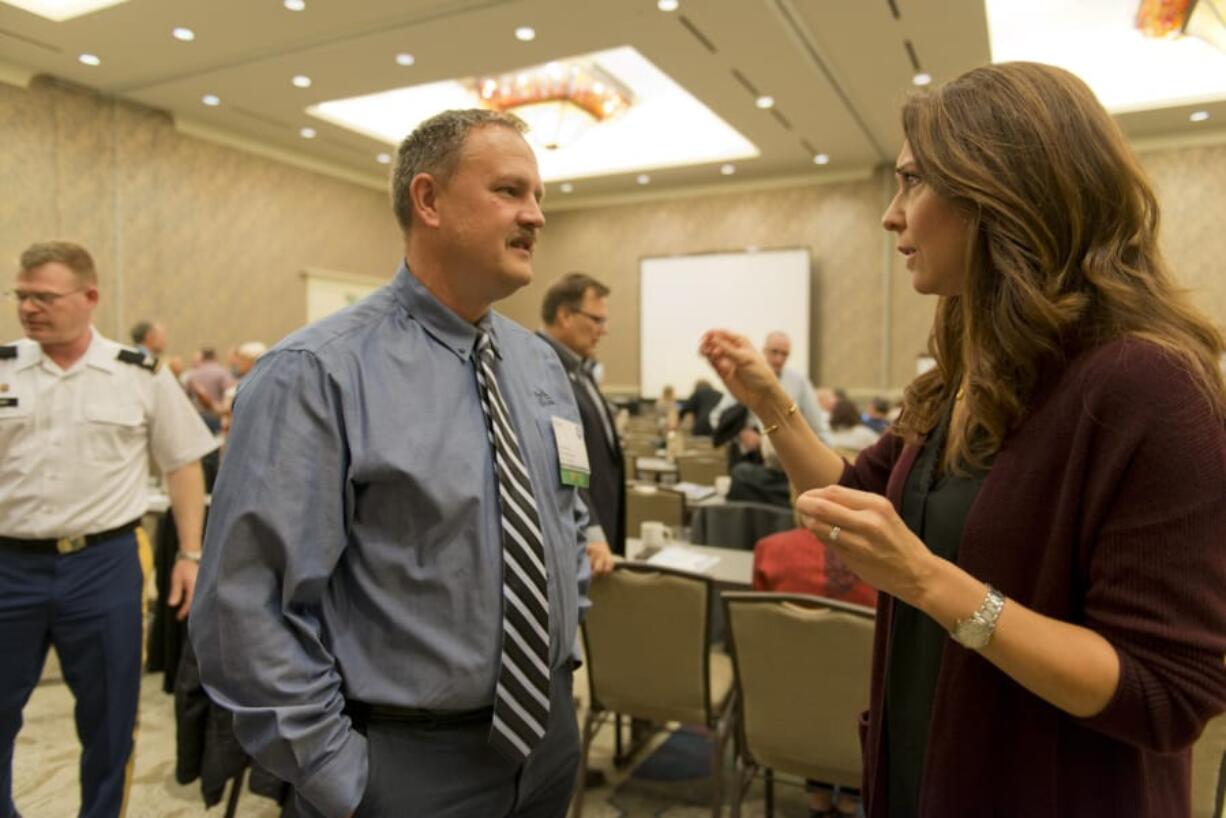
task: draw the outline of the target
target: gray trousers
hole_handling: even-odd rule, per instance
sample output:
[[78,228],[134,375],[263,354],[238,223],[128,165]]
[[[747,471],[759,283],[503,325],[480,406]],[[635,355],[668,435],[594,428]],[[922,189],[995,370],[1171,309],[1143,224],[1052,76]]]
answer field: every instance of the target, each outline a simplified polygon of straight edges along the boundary
[[[576,780],[579,757],[579,740],[572,695],[572,672],[555,671],[551,681],[550,719],[545,737],[522,764],[514,764],[488,745],[489,724],[444,728],[425,728],[384,721],[371,721],[366,727],[369,767],[367,790],[353,818],[565,818]],[[295,797],[296,814],[315,815],[305,800]]]

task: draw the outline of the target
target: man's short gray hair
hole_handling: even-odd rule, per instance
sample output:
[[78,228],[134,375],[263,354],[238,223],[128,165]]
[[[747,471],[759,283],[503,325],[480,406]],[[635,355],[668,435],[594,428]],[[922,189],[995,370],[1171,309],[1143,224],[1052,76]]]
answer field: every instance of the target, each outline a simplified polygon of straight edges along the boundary
[[527,129],[526,124],[515,115],[484,109],[447,110],[426,120],[401,142],[391,182],[391,195],[393,210],[402,229],[406,234],[410,228],[413,210],[409,194],[410,183],[418,173],[428,173],[441,183],[446,183],[457,165],[460,152],[469,133],[474,129],[490,126],[506,127],[522,135]]

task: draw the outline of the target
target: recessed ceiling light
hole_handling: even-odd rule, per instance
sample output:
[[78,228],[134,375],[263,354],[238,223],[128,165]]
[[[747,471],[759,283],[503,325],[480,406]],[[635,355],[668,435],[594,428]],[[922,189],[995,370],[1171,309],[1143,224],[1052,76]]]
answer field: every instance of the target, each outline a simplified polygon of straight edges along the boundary
[[299,132],[301,137],[307,139],[312,139],[316,137],[317,133],[315,129],[308,127],[302,127]]
[[930,84],[932,80],[931,75],[925,72],[919,72],[914,75],[912,79],[913,84],[917,86],[925,86]]
[[563,193],[569,193],[573,192],[574,188],[573,183],[565,182],[560,185],[560,191]]
[[297,12],[305,10],[306,5],[305,0],[284,0],[283,4],[286,9]]
[[641,174],[637,176],[637,183],[641,185],[646,185],[650,183],[651,177],[647,174]]
[[523,26],[517,28],[515,31],[515,35],[518,40],[525,42],[531,41],[535,39],[536,33],[533,27]]
[[773,97],[766,95],[761,95],[755,101],[755,105],[761,109],[771,109],[774,105],[774,101]]
[[381,164],[390,164],[391,160],[391,156],[387,153],[379,153],[376,157],[377,162]]
[[678,9],[679,5],[678,0],[658,0],[657,5],[658,9],[664,12],[672,12]]
[[814,163],[818,165],[825,165],[829,163],[830,159],[829,155],[825,153],[817,153],[814,158]]
[[1189,115],[1189,120],[1192,122],[1197,123],[1205,121],[1211,118],[1209,112],[1204,110],[1198,110]]
[[397,54],[395,58],[396,63],[401,66],[412,66],[415,62],[415,58],[412,54],[405,52]]
[[202,97],[202,103],[208,106],[213,107],[220,105],[221,100],[217,95],[211,94],[207,94]]
[[721,166],[720,171],[722,175],[733,175],[736,171],[736,167],[732,164],[728,163]]
[[295,75],[291,81],[294,86],[300,88],[309,88],[312,83],[310,77],[303,75]]
[[192,42],[195,38],[195,34],[193,30],[185,27],[177,27],[172,30],[172,36],[176,39],[185,42]]
[[89,66],[98,66],[102,63],[99,57],[90,53],[84,53],[78,56],[79,62]]
[[60,22],[87,14],[126,2],[126,0],[4,0],[3,4],[13,6],[52,21]]

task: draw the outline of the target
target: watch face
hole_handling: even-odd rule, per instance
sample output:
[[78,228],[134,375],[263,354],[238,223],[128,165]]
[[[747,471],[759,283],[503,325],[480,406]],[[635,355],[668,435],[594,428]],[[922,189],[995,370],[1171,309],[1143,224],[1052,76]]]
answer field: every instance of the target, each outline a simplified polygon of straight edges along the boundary
[[957,622],[954,634],[958,642],[969,649],[981,649],[989,643],[991,635],[991,629],[984,623],[974,618]]

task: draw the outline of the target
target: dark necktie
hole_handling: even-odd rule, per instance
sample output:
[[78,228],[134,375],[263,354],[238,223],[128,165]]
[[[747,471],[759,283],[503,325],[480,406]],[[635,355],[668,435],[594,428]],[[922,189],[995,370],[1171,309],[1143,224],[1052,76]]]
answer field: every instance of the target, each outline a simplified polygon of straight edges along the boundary
[[579,378],[595,407],[600,418],[605,435],[605,441],[610,449],[614,449],[615,433],[610,417],[608,406],[595,381],[594,374],[595,361],[587,358],[580,366]]
[[494,460],[499,492],[503,563],[503,635],[490,744],[512,760],[523,760],[544,735],[548,721],[550,699],[548,582],[539,517],[530,479],[496,376],[497,354],[488,333],[478,331],[476,351],[476,374]]

